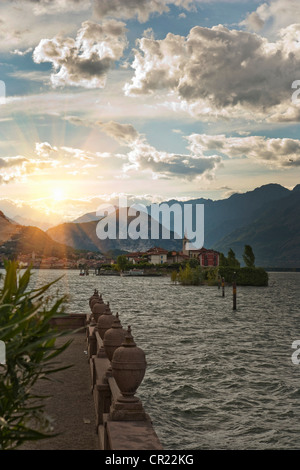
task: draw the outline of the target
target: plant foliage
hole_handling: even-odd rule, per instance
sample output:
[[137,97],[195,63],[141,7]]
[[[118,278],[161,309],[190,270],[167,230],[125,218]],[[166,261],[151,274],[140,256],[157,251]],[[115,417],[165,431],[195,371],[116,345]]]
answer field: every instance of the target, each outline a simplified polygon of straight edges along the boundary
[[54,298],[49,296],[49,289],[54,283],[30,290],[31,268],[21,274],[15,261],[9,261],[5,263],[6,273],[1,282],[0,295],[0,338],[6,345],[6,363],[0,365],[0,449],[14,449],[26,441],[40,439],[51,436],[50,421],[45,415],[42,398],[34,394],[33,387],[40,378],[47,378],[51,374],[62,369],[56,361],[57,356],[69,346],[70,340],[60,347],[55,345],[57,337],[67,333],[55,330],[51,324],[52,318],[63,313],[66,297]]

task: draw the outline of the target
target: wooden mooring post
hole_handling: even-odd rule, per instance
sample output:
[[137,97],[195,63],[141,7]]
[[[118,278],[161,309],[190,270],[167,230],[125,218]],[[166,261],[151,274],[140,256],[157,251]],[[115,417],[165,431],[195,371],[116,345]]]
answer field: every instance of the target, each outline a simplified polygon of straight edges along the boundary
[[222,279],[222,297],[225,297],[225,280],[223,276]]
[[233,310],[236,310],[237,291],[236,286],[236,272],[234,272],[233,275],[233,280],[232,284],[233,288]]

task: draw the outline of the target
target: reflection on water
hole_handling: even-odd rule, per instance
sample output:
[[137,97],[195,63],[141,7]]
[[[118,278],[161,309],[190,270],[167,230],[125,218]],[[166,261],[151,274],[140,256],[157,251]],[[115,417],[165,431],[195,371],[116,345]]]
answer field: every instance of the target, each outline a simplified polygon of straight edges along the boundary
[[232,291],[228,288],[224,299],[217,287],[173,286],[169,278],[146,278],[79,276],[78,271],[59,271],[41,270],[35,271],[34,284],[42,284],[65,274],[57,285],[62,293],[69,293],[68,313],[88,313],[88,299],[96,287],[102,294],[105,301],[109,301],[113,314],[118,311],[123,327],[132,326],[132,332],[137,345],[145,351],[148,366],[144,380],[137,393],[151,417],[156,431],[165,449],[299,449],[300,427],[300,366],[291,362],[293,340],[300,339],[299,305],[300,298],[299,289],[300,273],[270,273],[269,288],[238,287],[236,312],[232,310]]

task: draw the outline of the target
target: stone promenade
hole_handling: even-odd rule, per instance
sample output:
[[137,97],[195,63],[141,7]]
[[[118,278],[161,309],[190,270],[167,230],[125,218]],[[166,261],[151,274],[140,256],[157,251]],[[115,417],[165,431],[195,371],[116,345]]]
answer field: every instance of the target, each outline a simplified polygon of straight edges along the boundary
[[71,338],[74,342],[55,360],[59,361],[59,366],[72,365],[70,368],[53,374],[51,381],[47,380],[40,380],[35,387],[35,393],[45,395],[52,395],[45,400],[46,408],[46,413],[50,416],[53,421],[53,433],[59,433],[58,436],[51,438],[34,442],[28,442],[18,449],[27,450],[99,450],[97,435],[95,431],[95,416],[94,405],[91,392],[90,371],[86,353],[85,352],[87,346],[85,332],[81,332],[58,338],[57,345],[63,344],[66,340]]

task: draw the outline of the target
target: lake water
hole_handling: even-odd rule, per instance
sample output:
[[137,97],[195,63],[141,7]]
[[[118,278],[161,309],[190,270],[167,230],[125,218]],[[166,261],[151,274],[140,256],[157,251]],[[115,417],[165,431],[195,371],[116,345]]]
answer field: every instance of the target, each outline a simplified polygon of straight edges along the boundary
[[300,339],[300,273],[270,273],[269,287],[237,287],[237,311],[232,311],[232,289],[227,287],[224,299],[217,287],[172,285],[169,278],[147,278],[80,276],[78,271],[39,270],[34,273],[35,283],[40,284],[64,275],[58,285],[61,293],[69,293],[68,313],[89,313],[88,300],[96,287],[103,295],[104,301],[109,301],[113,313],[119,312],[121,323],[126,328],[130,323],[136,344],[144,350],[148,364],[144,380],[137,393],[151,417],[156,431],[165,449],[299,449],[300,435],[300,366],[292,363],[292,342]]

